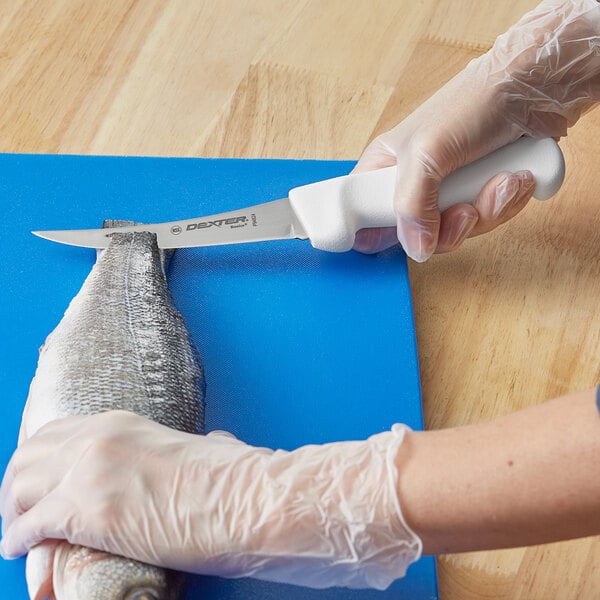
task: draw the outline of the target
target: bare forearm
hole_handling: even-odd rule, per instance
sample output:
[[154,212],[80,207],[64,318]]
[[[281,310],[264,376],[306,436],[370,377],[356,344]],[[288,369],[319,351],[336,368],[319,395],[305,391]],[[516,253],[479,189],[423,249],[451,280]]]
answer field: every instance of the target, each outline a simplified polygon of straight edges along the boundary
[[423,541],[424,553],[435,554],[537,544],[600,533],[600,419],[593,390],[569,395],[492,421],[470,426],[437,431],[413,432],[408,435],[398,455],[400,500],[406,519]]

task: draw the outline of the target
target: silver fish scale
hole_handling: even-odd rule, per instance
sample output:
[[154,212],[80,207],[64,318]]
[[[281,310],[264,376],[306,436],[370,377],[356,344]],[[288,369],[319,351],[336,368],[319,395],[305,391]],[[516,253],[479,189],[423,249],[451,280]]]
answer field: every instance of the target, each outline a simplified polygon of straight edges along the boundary
[[[47,422],[66,416],[97,413],[115,409],[131,411],[169,427],[192,433],[203,432],[205,384],[203,368],[182,316],[174,306],[165,275],[166,254],[158,249],[155,234],[144,232],[113,234],[110,246],[102,252],[79,292],[70,304],[62,320],[48,337],[41,353],[23,417],[22,432],[28,438]],[[63,542],[56,551],[54,562],[54,581],[62,590],[55,600],[121,600],[138,596],[166,600],[178,598],[181,592],[182,574]],[[27,559],[28,582],[38,582],[48,560],[42,548],[33,548]]]
[[[63,366],[57,392],[57,410],[61,416],[96,413],[113,409],[128,410],[175,429],[193,433],[201,432],[204,427],[204,376],[202,367],[182,316],[173,304],[154,235],[148,232],[115,234],[109,248],[103,252],[79,293],[70,306],[61,324],[60,338],[68,337],[69,343],[56,344],[57,360]],[[53,338],[58,329],[47,339],[48,351],[52,351]]]

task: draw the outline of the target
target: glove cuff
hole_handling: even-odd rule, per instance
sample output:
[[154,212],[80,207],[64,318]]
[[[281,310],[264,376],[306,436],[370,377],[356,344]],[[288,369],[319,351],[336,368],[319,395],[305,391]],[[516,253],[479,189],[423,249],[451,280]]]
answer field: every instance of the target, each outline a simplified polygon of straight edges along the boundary
[[[391,431],[375,435],[364,441],[342,442],[302,447],[292,452],[278,451],[268,457],[262,456],[253,474],[254,486],[247,490],[252,506],[245,502],[235,512],[241,516],[238,530],[235,524],[230,525],[243,535],[239,545],[247,550],[237,557],[228,556],[228,564],[233,568],[228,574],[321,588],[336,586],[385,589],[396,579],[404,576],[409,565],[420,558],[422,547],[421,541],[408,525],[403,516],[397,492],[398,478],[397,456],[408,428],[403,425],[394,425]],[[254,516],[248,520],[249,512],[254,512]],[[244,531],[251,522],[251,531]]]

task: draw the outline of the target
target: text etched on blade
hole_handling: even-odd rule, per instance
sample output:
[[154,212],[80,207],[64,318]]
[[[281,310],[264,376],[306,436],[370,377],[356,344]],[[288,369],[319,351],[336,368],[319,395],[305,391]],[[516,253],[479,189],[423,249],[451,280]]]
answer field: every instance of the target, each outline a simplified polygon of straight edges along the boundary
[[[250,219],[245,215],[240,216],[198,222],[196,223],[191,223],[186,226],[186,231],[191,231],[205,229],[213,227],[221,228],[225,226],[231,229],[244,227],[250,224]],[[258,224],[256,216],[253,212],[251,216],[251,222],[252,226],[257,226]]]

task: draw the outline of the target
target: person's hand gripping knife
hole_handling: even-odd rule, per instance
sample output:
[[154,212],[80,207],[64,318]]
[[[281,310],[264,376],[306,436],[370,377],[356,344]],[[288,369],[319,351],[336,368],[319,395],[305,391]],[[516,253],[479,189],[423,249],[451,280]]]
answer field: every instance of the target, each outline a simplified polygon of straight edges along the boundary
[[409,256],[420,263],[435,253],[456,249],[467,237],[487,232],[511,218],[525,206],[534,191],[534,181],[530,171],[500,173],[488,181],[473,204],[458,204],[440,214],[438,207],[438,190],[442,179],[457,168],[523,136],[560,138],[600,97],[600,4],[595,0],[545,0],[497,39],[491,50],[473,61],[396,127],[374,139],[364,152],[354,170],[360,172],[398,164],[394,202],[398,228],[367,229],[357,232],[354,249],[371,254],[400,242]]
[[291,452],[252,447],[221,431],[202,436],[178,432],[132,414],[118,411],[85,417],[75,417],[49,423],[17,449],[7,469],[0,493],[2,521],[2,554],[9,558],[21,555],[46,538],[57,538],[179,570],[231,577],[251,577],[320,588],[335,586],[384,589],[406,573],[407,567],[421,555],[421,542],[404,520],[397,491],[398,473],[396,462],[407,428],[399,425],[364,440],[305,446]]

